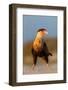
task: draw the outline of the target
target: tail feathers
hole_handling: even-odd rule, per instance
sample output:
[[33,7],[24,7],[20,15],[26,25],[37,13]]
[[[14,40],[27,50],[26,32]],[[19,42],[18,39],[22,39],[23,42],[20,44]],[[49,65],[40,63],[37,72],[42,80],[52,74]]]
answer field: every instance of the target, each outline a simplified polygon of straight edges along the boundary
[[50,56],[52,56],[52,53],[49,53]]

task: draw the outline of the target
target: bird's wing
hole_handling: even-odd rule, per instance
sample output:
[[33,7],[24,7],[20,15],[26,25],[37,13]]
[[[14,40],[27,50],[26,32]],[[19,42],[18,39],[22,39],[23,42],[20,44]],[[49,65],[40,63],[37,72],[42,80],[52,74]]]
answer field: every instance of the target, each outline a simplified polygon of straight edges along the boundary
[[45,51],[45,52],[49,53],[49,50],[47,45],[45,41],[43,41],[43,48]]
[[47,42],[44,42],[43,47],[43,48],[45,51],[45,53],[51,56],[52,56],[52,55],[51,51],[50,53],[48,47],[46,43]]

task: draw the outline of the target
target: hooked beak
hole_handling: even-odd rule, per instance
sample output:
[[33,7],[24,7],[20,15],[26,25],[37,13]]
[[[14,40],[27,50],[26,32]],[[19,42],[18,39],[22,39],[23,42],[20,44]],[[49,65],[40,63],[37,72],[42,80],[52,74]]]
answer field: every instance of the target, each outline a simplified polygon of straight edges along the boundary
[[48,35],[48,32],[46,31],[44,31],[45,35]]

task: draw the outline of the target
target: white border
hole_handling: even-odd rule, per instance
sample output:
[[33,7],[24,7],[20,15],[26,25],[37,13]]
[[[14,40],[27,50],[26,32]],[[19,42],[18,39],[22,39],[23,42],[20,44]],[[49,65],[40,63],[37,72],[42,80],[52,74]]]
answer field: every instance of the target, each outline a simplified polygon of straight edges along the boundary
[[[62,11],[56,10],[49,10],[45,9],[47,10],[38,9],[34,9],[22,8],[18,8],[17,11],[17,56],[16,54],[17,58],[17,65],[16,63],[17,67],[17,79],[16,77],[18,83],[19,82],[27,82],[40,81],[44,81],[59,80],[63,80],[63,58],[64,56],[63,51],[64,53],[63,48],[63,36],[64,38],[63,33],[63,11],[61,10]],[[58,18],[58,26],[57,31],[58,29],[58,39],[57,37],[58,41],[58,45],[57,43],[58,46],[58,48],[57,52],[58,50],[57,57],[57,65],[58,73],[52,74],[43,74],[29,75],[22,75],[23,67],[23,17],[22,17],[24,14],[29,15],[38,15],[47,16],[45,15],[52,16],[57,16]]]

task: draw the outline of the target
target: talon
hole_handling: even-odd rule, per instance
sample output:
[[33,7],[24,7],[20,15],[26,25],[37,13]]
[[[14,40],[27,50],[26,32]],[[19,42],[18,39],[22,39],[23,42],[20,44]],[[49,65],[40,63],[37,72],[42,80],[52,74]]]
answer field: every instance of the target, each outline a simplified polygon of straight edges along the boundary
[[35,69],[35,65],[33,63],[32,67],[33,71]]
[[46,64],[47,66],[48,68],[48,64]]

